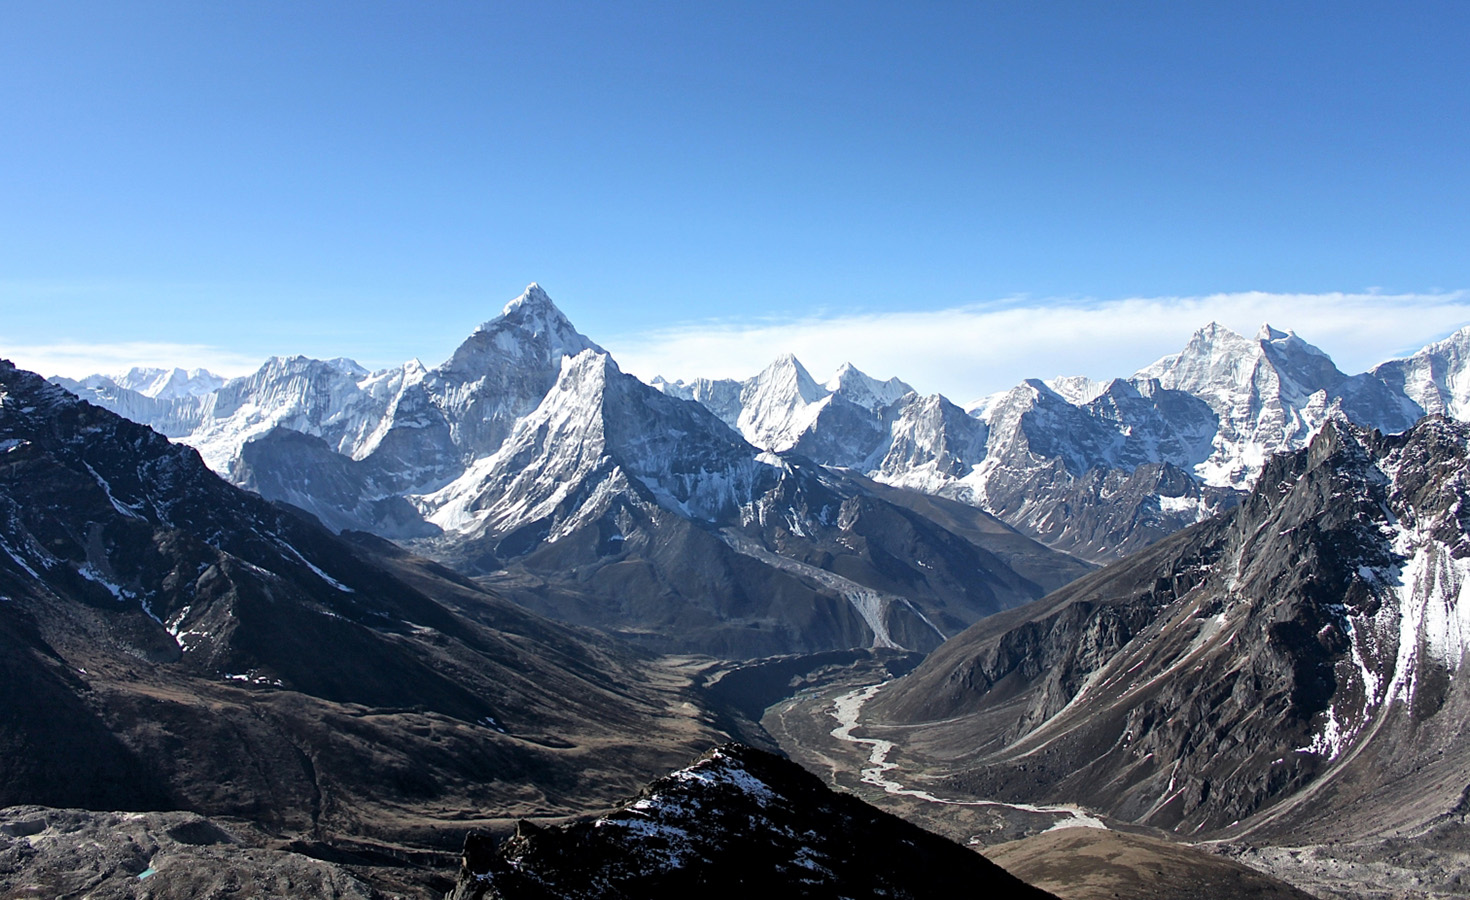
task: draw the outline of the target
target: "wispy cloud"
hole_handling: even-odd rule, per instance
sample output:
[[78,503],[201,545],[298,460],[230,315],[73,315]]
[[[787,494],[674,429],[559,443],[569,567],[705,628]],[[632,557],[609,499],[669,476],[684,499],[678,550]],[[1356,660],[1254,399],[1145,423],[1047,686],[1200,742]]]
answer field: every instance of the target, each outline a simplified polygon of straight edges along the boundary
[[231,377],[251,372],[258,368],[262,360],[208,345],[159,342],[133,342],[99,343],[67,342],[50,344],[14,345],[0,342],[0,353],[18,366],[47,376],[60,375],[75,378],[97,373],[110,374],[123,372],[135,366],[162,367],[205,368],[217,374]]
[[820,315],[792,320],[694,323],[601,341],[627,371],[645,378],[749,377],[783,352],[794,352],[820,381],[846,361],[877,377],[899,376],[923,392],[939,391],[961,403],[1013,386],[1024,378],[1079,374],[1097,378],[1125,376],[1182,347],[1193,332],[1213,321],[1250,336],[1264,323],[1293,331],[1330,354],[1343,372],[1356,373],[1386,359],[1407,354],[1470,322],[1470,291],[1452,293],[1391,295],[1376,293],[1281,294],[1254,292],[1195,297],[1137,298],[1108,301],[1009,301],[933,311]]

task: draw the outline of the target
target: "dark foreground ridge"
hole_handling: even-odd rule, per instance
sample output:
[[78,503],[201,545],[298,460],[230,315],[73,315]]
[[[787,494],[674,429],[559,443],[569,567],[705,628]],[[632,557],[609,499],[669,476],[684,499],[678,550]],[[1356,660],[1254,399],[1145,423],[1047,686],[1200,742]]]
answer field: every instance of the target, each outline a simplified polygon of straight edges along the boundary
[[994,898],[1047,898],[1053,895],[1027,885],[978,854],[844,794],[835,793],[794,763],[736,743],[711,750],[690,766],[655,781],[623,807],[592,820],[561,827],[542,828],[522,821],[514,835],[496,847],[492,839],[473,833],[467,840],[459,881],[446,900],[542,900],[546,898],[584,898],[588,900],[712,896],[849,897],[926,898],[964,894]]

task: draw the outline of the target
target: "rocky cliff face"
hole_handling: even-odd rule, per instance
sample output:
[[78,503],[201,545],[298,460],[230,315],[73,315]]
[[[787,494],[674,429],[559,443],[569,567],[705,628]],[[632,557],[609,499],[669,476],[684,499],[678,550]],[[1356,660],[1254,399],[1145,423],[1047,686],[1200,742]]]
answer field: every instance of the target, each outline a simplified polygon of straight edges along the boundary
[[868,806],[852,796],[834,793],[795,764],[739,745],[725,745],[706,754],[690,766],[653,782],[630,802],[591,821],[546,829],[522,822],[514,835],[497,846],[491,839],[471,835],[452,900],[516,900],[520,898],[669,898],[705,895],[740,896],[764,893],[786,897],[883,897],[912,898],[946,896],[960,888],[995,898],[1044,898],[1052,895],[1026,885],[977,854]]
[[1458,809],[1470,750],[1454,725],[1470,700],[1460,676],[1470,618],[1461,596],[1469,547],[1464,510],[1470,429],[1433,417],[1403,435],[1388,437],[1331,421],[1305,450],[1272,459],[1242,506],[1108,567],[1026,609],[988,620],[953,640],[873,704],[873,719],[914,723],[918,744],[964,759],[950,768],[953,784],[990,797],[1071,799],[1123,818],[1189,834],[1288,834],[1293,829],[1348,836],[1434,822]]

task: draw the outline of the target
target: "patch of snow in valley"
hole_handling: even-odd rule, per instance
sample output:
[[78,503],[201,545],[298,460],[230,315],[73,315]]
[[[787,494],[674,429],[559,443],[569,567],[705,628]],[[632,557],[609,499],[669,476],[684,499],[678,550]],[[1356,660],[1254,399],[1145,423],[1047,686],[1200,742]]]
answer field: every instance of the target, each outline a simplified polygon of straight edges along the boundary
[[288,552],[325,582],[334,588],[345,593],[355,593],[355,589],[341,583],[304,557],[299,551],[287,542],[276,540],[277,545]]
[[83,462],[83,465],[101,488],[115,510],[127,518],[142,520],[146,519],[136,509],[120,502],[113,493],[110,484],[89,464]]

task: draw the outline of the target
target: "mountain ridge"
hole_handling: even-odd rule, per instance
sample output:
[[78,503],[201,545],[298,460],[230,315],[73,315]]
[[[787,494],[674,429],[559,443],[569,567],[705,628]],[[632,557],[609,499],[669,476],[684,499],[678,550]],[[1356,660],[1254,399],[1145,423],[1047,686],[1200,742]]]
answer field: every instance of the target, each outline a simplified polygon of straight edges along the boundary
[[[471,334],[446,363],[363,373],[346,362],[278,361],[204,399],[205,423],[185,436],[235,482],[307,509],[335,529],[371,530],[488,576],[550,558],[573,567],[604,605],[616,590],[637,584],[659,596],[659,612],[624,610],[605,625],[641,640],[680,616],[672,603],[703,602],[672,587],[669,564],[648,556],[640,573],[623,566],[629,546],[700,545],[723,560],[698,580],[733,599],[750,590],[796,592],[803,607],[845,620],[842,601],[867,611],[869,589],[916,604],[935,622],[935,594],[922,578],[875,578],[869,561],[854,585],[835,557],[811,552],[831,525],[821,520],[821,503],[804,519],[790,503],[779,510],[791,522],[776,532],[763,516],[783,483],[820,485],[812,465],[968,503],[1055,549],[1098,564],[1117,558],[1233,506],[1274,452],[1301,447],[1336,410],[1389,431],[1409,426],[1420,399],[1458,409],[1448,397],[1470,382],[1459,375],[1456,339],[1432,346],[1404,363],[1349,377],[1296,334],[1265,326],[1251,339],[1212,323],[1195,334],[1185,348],[1123,379],[1030,379],[967,414],[938,394],[921,397],[896,378],[881,382],[846,364],[824,384],[787,353],[752,379],[643,384],[622,373],[607,353],[579,332],[535,284]],[[757,529],[736,540],[685,535],[629,543],[623,525],[638,519],[647,535],[675,526],[670,511],[700,529]],[[886,645],[878,620],[864,612],[859,625],[835,622],[829,640]],[[834,648],[779,637],[745,652]],[[701,418],[654,397],[695,402],[713,415]],[[683,435],[654,462],[648,449],[670,435]],[[542,612],[585,616],[563,605]],[[711,634],[707,650],[731,646]],[[707,449],[681,456],[679,444]],[[524,571],[534,581],[552,573]]]
[[[1403,435],[1385,437],[1334,419],[1305,449],[1273,458],[1251,495],[1230,514],[1182,531],[1035,604],[980,622],[878,696],[871,707],[872,719],[908,729],[910,752],[949,755],[947,789],[1020,801],[1067,799],[1120,818],[1193,837],[1358,841],[1447,824],[1457,814],[1470,764],[1470,747],[1451,725],[1469,701],[1459,669],[1467,643],[1470,604],[1460,603],[1470,549],[1464,505],[1470,427],[1431,416]],[[940,749],[961,736],[967,749],[958,755]]]
[[[334,529],[371,531],[515,589],[554,578],[575,589],[546,597],[538,587],[520,596],[538,610],[673,651],[758,655],[878,646],[928,650],[978,617],[1033,599],[1085,567],[1054,553],[1055,571],[1036,584],[980,545],[990,532],[980,527],[961,536],[874,496],[863,484],[815,464],[800,443],[780,455],[755,446],[703,405],[659,391],[622,372],[607,353],[576,330],[544,292],[534,284],[499,315],[478,327],[443,365],[366,373],[348,361],[274,360],[254,375],[225,384],[206,404],[209,421],[183,440],[199,445],[212,465],[238,484],[307,510]],[[849,368],[831,395],[789,357],[741,396],[777,411],[798,403],[816,418],[861,421],[906,385],[872,380]],[[891,549],[870,523],[891,520],[911,545]],[[915,438],[902,446],[912,458],[952,456]],[[933,411],[940,419],[965,420],[957,408]],[[673,555],[671,547],[683,547],[695,562]]]

